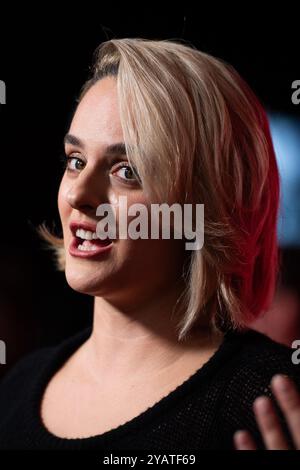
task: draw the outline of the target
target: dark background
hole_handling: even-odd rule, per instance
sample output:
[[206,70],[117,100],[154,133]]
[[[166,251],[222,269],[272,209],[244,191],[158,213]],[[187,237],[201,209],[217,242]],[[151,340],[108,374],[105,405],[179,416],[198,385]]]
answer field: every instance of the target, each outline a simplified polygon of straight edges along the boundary
[[[276,11],[274,6],[263,17],[261,11],[246,5],[233,12],[215,6],[208,12],[200,2],[195,6],[169,6],[167,13],[163,13],[153,4],[144,4],[132,9],[120,9],[115,3],[108,12],[89,3],[65,7],[64,13],[47,5],[33,8],[13,6],[14,11],[3,12],[1,20],[0,43],[0,79],[5,81],[7,90],[7,104],[0,106],[1,216],[0,283],[0,338],[7,343],[7,365],[0,367],[0,375],[10,368],[19,357],[37,347],[55,343],[79,330],[91,321],[92,300],[69,289],[63,274],[55,271],[50,252],[44,249],[34,229],[39,223],[56,221],[59,227],[56,203],[57,192],[62,170],[59,156],[63,152],[62,139],[68,128],[79,90],[88,76],[94,49],[106,39],[126,37],[139,37],[159,39],[183,39],[200,49],[230,62],[248,82],[268,109],[300,117],[300,105],[296,106],[291,103],[291,83],[300,77],[300,47],[299,43],[300,15],[293,7],[287,5]],[[299,266],[295,262],[297,251],[288,259],[292,265],[290,273]]]

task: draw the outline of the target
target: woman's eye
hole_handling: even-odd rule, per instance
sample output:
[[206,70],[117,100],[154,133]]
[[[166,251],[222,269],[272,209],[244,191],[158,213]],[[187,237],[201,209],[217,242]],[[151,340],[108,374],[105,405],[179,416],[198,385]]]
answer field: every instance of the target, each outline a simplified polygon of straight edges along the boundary
[[85,162],[81,159],[77,157],[73,156],[67,156],[65,162],[65,168],[71,171],[82,171],[85,166]]
[[113,173],[127,182],[139,182],[139,179],[136,172],[132,169],[130,165],[123,163],[113,172]]
[[[126,183],[136,184],[140,184],[140,180],[138,175],[136,171],[127,163],[120,163],[112,172],[113,175],[117,175],[117,177],[121,179]],[[83,170],[86,165],[85,161],[78,157],[74,155],[65,155],[62,157],[63,161],[63,165],[65,170],[73,172],[79,172]]]

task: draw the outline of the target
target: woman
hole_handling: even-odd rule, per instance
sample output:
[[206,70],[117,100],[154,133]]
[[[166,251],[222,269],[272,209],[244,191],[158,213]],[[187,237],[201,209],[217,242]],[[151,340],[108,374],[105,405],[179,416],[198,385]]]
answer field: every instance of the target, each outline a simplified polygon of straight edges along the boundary
[[[274,373],[283,373],[299,380],[299,368],[291,362],[291,350],[248,328],[248,324],[269,307],[274,293],[277,271],[276,225],[279,189],[278,172],[265,113],[255,96],[234,70],[223,62],[185,45],[172,42],[124,39],[108,41],[98,48],[92,77],[84,86],[65,141],[65,170],[59,190],[58,200],[63,236],[60,240],[42,228],[43,236],[56,248],[59,268],[65,270],[67,282],[74,290],[94,297],[94,314],[92,327],[58,346],[41,350],[22,360],[4,380],[0,389],[0,447],[34,449],[137,449],[154,450],[229,449],[234,447],[233,434],[243,428],[251,432],[259,447],[263,445],[252,410],[253,401],[262,394],[271,396],[270,381]],[[186,250],[185,239],[174,235],[168,239],[162,237],[154,238],[111,237],[102,241],[99,226],[99,206],[106,203],[117,209],[122,196],[130,207],[136,203],[150,211],[154,203],[205,204],[204,243],[202,249]],[[124,215],[120,211],[116,217],[117,227]],[[124,216],[132,222],[132,213]],[[176,229],[175,217],[170,226]]]

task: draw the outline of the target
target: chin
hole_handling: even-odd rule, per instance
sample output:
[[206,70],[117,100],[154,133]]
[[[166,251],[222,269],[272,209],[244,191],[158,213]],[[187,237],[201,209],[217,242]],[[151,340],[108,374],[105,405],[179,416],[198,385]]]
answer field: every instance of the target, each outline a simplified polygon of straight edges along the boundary
[[96,295],[96,294],[100,296],[106,292],[109,284],[111,284],[111,279],[109,280],[107,275],[107,271],[102,268],[97,267],[97,270],[94,265],[89,266],[79,265],[75,266],[68,263],[66,263],[66,267],[65,272],[66,280],[69,286],[74,290],[80,293],[90,295]]

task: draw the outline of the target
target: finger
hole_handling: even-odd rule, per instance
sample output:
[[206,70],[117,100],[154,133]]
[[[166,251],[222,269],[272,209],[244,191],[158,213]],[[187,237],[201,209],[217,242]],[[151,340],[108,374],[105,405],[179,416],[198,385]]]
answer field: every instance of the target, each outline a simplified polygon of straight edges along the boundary
[[234,435],[234,443],[236,450],[256,450],[257,448],[254,441],[252,437],[248,431],[240,430],[241,431],[237,431]]
[[277,375],[273,377],[271,383],[271,387],[274,394],[283,412],[290,430],[294,443],[297,449],[300,449],[300,395],[294,384],[291,379],[285,376],[281,375]]
[[261,396],[255,400],[254,405],[254,410],[257,422],[263,438],[266,448],[270,450],[288,450],[288,445],[284,436],[279,419],[269,398],[265,396]]

